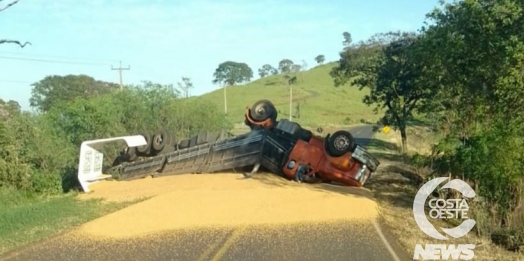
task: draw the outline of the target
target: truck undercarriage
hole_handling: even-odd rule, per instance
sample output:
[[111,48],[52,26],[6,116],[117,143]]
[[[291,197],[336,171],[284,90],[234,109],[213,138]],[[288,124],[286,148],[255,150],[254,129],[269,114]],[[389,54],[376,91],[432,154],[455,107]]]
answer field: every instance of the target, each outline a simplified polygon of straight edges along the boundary
[[[198,135],[177,142],[168,132],[161,130],[152,135],[148,133],[136,135],[84,142],[81,148],[78,177],[84,191],[89,192],[89,184],[114,176],[120,180],[128,180],[140,178],[150,175],[157,177],[169,175],[196,173],[210,173],[232,169],[254,167],[250,173],[242,173],[247,177],[251,176],[261,167],[277,175],[300,182],[336,182],[351,186],[363,186],[372,173],[376,170],[380,162],[354,141],[353,137],[349,132],[341,130],[322,138],[303,128],[298,123],[282,119],[278,121],[276,109],[270,101],[260,100],[250,108],[246,108],[245,123],[252,130],[248,133],[228,138],[224,132],[218,133],[203,132]],[[127,144],[126,150],[113,162],[112,175],[102,175],[102,157],[101,146],[105,143],[111,142],[123,139]]]

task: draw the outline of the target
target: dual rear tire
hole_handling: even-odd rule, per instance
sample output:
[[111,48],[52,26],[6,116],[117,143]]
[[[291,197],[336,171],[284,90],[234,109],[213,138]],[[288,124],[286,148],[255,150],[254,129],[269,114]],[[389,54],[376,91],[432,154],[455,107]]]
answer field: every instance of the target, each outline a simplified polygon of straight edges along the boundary
[[253,105],[250,109],[250,114],[249,116],[256,122],[263,122],[269,119],[270,119],[275,122],[278,115],[278,113],[275,107],[271,101],[267,100],[260,100],[253,104]]
[[142,156],[146,157],[150,156],[154,156],[162,152],[170,151],[170,148],[174,149],[176,142],[175,137],[163,129],[160,129],[153,133],[153,134],[147,131],[140,133],[145,139],[147,143],[146,145],[135,147],[125,147],[121,152],[119,157],[121,161],[134,161],[138,159],[138,157]]
[[151,143],[152,150],[158,153],[162,152],[166,147],[173,146],[177,143],[173,135],[169,134],[168,132],[163,129],[161,129],[156,132],[155,133],[152,138]]

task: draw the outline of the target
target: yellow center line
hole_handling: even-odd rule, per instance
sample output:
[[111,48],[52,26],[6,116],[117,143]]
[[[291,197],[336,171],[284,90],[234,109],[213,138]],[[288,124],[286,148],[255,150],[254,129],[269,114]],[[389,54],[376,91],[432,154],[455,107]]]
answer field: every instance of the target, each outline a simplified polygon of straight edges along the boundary
[[206,260],[211,253],[217,248],[224,239],[225,238],[231,234],[232,233],[227,233],[223,235],[218,237],[213,243],[209,245],[206,249],[196,260],[197,261],[202,261]]
[[233,232],[220,248],[218,250],[214,256],[209,260],[211,261],[217,261],[221,259],[225,254],[230,247],[238,240],[243,233],[245,229],[242,227],[241,228],[235,229]]

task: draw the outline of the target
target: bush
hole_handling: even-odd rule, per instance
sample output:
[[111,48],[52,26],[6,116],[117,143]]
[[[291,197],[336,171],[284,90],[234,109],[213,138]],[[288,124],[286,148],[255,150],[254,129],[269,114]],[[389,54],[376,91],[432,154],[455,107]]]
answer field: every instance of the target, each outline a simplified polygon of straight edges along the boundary
[[[12,188],[38,194],[56,194],[63,190],[67,191],[78,186],[76,177],[80,144],[86,140],[96,139],[140,133],[145,130],[153,132],[160,128],[164,128],[180,139],[188,137],[204,130],[214,131],[231,129],[232,125],[217,107],[200,100],[182,99],[172,87],[147,82],[140,86],[131,86],[123,91],[111,92],[99,96],[79,97],[55,104],[44,114],[22,113],[16,110],[1,115],[0,129],[0,188]],[[107,147],[105,162],[111,162],[116,155],[119,148],[117,144]]]
[[32,191],[38,194],[44,194],[49,195],[58,194],[62,192],[62,181],[61,177],[57,174],[52,174],[34,173],[31,177],[31,183]]
[[491,236],[491,240],[495,243],[502,246],[511,251],[524,251],[524,227],[520,228],[508,229],[502,229],[493,233]]
[[[517,231],[524,227],[524,214],[522,214],[522,199],[524,195],[524,153],[522,149],[524,141],[519,132],[519,127],[501,123],[493,123],[489,126],[485,126],[466,139],[461,140],[457,137],[450,135],[435,146],[431,160],[435,174],[446,176],[450,174],[454,177],[466,179],[473,185],[477,193],[476,199],[471,206],[471,217],[477,221],[476,230],[479,235],[491,237],[495,243],[499,243],[510,249],[516,249],[523,244],[523,234]],[[419,164],[424,164],[422,160]]]

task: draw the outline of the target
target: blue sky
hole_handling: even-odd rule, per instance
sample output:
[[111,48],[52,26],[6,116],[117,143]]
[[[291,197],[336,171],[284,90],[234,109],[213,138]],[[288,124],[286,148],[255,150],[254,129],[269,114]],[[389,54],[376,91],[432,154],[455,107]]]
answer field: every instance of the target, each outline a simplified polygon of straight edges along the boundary
[[[123,67],[130,65],[131,70],[123,72],[124,84],[137,84],[144,80],[165,84],[176,84],[183,76],[190,77],[195,86],[191,94],[198,95],[217,89],[211,82],[213,73],[219,63],[228,60],[248,63],[258,79],[257,70],[267,62],[276,67],[281,59],[288,58],[300,64],[304,59],[310,69],[314,64],[313,57],[323,53],[328,61],[336,61],[342,46],[342,32],[347,31],[352,34],[354,41],[362,40],[375,33],[393,30],[416,30],[422,26],[427,12],[431,11],[438,4],[438,0],[399,0],[395,1],[373,0],[364,1],[346,0],[304,1],[276,0],[243,1],[237,0],[195,0],[189,1],[139,0],[21,0],[18,4],[0,13],[0,39],[11,39],[29,41],[33,44],[22,49],[15,45],[0,44],[0,98],[17,100],[24,109],[29,109],[30,84],[50,75],[86,74],[100,80],[115,82],[119,81],[118,71],[111,70],[121,59]],[[67,63],[56,63],[40,62],[34,60],[62,61]],[[3,0],[0,6],[7,4],[10,0]],[[33,60],[16,60],[11,58]]]

